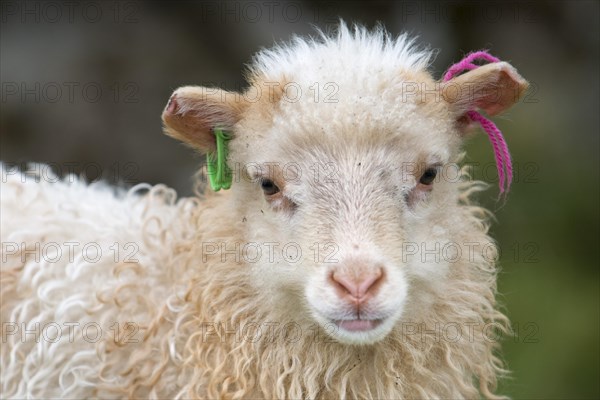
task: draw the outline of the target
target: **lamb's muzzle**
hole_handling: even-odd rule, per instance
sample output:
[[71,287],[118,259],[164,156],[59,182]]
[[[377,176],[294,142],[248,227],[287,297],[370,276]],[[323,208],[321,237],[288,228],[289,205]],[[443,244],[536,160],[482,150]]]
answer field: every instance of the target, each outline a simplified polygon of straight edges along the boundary
[[377,267],[372,270],[367,270],[366,272],[356,271],[337,271],[331,274],[332,283],[339,289],[335,293],[347,303],[351,311],[349,318],[332,320],[338,327],[349,332],[360,332],[372,330],[382,323],[382,318],[373,318],[368,311],[368,302],[376,293],[378,287],[384,282],[384,273],[381,267]]

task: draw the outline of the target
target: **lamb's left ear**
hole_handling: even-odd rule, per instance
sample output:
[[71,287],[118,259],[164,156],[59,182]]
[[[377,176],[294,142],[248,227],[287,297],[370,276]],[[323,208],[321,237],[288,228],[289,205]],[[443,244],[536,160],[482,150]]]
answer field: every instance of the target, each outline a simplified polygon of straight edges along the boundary
[[457,120],[461,120],[468,111],[480,109],[492,116],[500,113],[508,109],[520,99],[526,91],[529,85],[527,81],[509,64],[505,62],[495,62],[479,67],[442,83],[442,97],[449,104],[452,111],[456,116]]
[[216,143],[213,131],[216,128],[231,132],[234,126],[239,120],[246,106],[246,102],[240,94],[219,89],[191,86],[178,88],[171,96],[163,112],[162,117],[166,134],[180,140],[203,153],[215,151]]

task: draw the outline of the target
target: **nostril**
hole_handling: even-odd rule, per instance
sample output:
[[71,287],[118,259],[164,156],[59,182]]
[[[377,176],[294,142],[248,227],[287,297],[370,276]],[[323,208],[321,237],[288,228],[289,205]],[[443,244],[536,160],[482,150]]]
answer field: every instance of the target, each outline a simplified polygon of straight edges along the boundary
[[335,286],[344,294],[349,294],[357,299],[363,299],[367,294],[372,294],[382,281],[384,276],[382,268],[378,268],[358,276],[353,276],[339,271],[335,272],[330,276]]
[[351,279],[346,275],[339,272],[336,272],[331,275],[333,283],[344,293],[348,293],[354,297],[358,297],[358,285]]
[[381,268],[377,268],[377,269],[363,279],[358,285],[358,296],[359,298],[364,296],[368,293],[373,289],[375,289],[378,285],[383,276],[383,272]]

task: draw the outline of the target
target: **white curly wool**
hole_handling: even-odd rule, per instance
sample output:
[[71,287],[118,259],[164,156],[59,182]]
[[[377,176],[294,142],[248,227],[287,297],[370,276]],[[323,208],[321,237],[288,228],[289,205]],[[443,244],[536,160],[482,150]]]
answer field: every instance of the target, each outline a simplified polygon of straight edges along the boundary
[[[183,291],[186,287],[174,285],[185,272],[171,264],[175,247],[187,235],[192,235],[191,215],[195,202],[191,200],[176,202],[174,191],[163,186],[140,185],[127,192],[99,183],[88,185],[72,175],[61,180],[47,172],[43,176],[26,175],[3,166],[1,198],[2,266],[2,394],[13,398],[86,397],[92,395],[102,367],[95,345],[111,338],[126,337],[141,325],[147,324],[155,310],[164,305],[166,299]],[[138,291],[115,293],[116,288],[138,287]],[[114,305],[119,299],[130,299],[125,309]],[[129,331],[123,332],[128,321],[136,321]],[[32,166],[33,170],[50,170],[42,166]]]
[[[0,397],[6,398],[477,398],[493,398],[498,376],[504,373],[495,333],[509,329],[507,319],[496,309],[496,247],[487,234],[487,211],[470,204],[469,195],[483,188],[455,165],[460,160],[466,110],[490,105],[489,89],[500,90],[504,109],[519,99],[508,99],[507,91],[527,85],[512,68],[509,75],[503,65],[481,67],[448,82],[482,90],[452,98],[426,71],[431,52],[419,50],[404,36],[394,40],[381,30],[349,29],[342,23],[337,34],[312,40],[296,39],[290,44],[258,53],[249,71],[250,89],[242,95],[207,88],[185,87],[174,92],[163,114],[166,132],[203,152],[215,149],[214,127],[231,131],[228,164],[234,173],[232,189],[181,200],[167,187],[141,185],[126,191],[98,183],[87,184],[73,176],[31,175],[3,164],[0,197],[2,251],[0,316],[2,324]],[[288,88],[299,89],[304,95],[291,99]],[[366,291],[354,295],[354,282]],[[264,93],[252,100],[251,91]]]

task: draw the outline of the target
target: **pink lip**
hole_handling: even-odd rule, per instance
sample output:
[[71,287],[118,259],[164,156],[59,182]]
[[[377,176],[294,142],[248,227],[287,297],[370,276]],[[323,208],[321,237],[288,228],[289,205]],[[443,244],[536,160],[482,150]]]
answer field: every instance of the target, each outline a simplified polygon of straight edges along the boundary
[[335,321],[336,325],[341,328],[347,331],[354,332],[362,332],[371,330],[379,326],[382,321],[378,319],[370,320],[355,319],[353,320],[339,320]]

